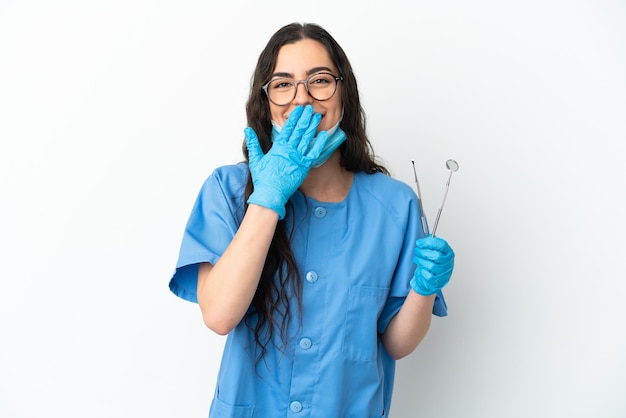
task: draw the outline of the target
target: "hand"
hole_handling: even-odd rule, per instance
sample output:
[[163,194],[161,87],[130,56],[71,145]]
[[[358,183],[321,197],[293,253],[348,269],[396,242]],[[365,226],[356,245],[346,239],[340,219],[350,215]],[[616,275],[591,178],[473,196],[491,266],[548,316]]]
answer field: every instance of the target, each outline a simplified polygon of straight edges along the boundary
[[302,183],[306,177],[313,163],[320,154],[328,138],[325,131],[320,132],[315,139],[315,133],[322,116],[313,112],[313,106],[307,105],[306,107],[298,106],[293,109],[280,133],[274,140],[272,146],[267,154],[263,154],[256,134],[252,128],[248,127],[244,130],[249,158],[249,167],[253,183],[254,189],[247,202],[270,208],[279,214],[279,219],[284,219],[286,202]]
[[438,237],[434,237],[429,235],[429,236],[416,241],[415,256],[414,261],[417,266],[413,277],[410,282],[410,284],[414,291],[423,296],[428,296],[436,293],[448,284],[453,271],[455,254],[446,241]]

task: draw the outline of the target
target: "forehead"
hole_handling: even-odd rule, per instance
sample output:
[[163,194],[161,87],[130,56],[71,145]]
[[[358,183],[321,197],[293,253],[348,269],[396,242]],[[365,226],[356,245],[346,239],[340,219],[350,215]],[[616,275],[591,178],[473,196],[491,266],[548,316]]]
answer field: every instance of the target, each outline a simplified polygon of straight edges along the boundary
[[304,39],[292,44],[287,44],[281,47],[278,53],[276,64],[273,72],[288,73],[295,75],[300,74],[304,74],[310,69],[316,67],[327,67],[336,72],[336,68],[331,59],[324,45],[317,41],[310,39]]

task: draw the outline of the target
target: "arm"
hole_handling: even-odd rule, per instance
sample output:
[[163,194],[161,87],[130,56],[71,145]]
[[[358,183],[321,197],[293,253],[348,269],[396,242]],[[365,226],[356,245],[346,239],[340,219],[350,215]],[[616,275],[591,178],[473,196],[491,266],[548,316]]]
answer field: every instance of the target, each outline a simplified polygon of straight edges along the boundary
[[285,216],[285,206],[288,199],[298,188],[306,177],[313,162],[319,155],[327,139],[327,135],[324,131],[313,141],[316,129],[322,116],[313,112],[312,105],[305,108],[296,107],[291,113],[280,134],[273,140],[273,144],[267,154],[263,153],[256,133],[249,127],[245,130],[250,172],[255,189],[248,199],[248,207],[241,224],[230,243],[215,265],[205,263],[201,264],[198,270],[197,298],[205,324],[217,333],[223,335],[229,333],[242,319],[249,308],[255,294],[278,221]]
[[[214,266],[208,263],[203,263],[199,266],[197,295],[204,322],[210,329],[221,335],[225,335],[240,322],[250,305],[256,290],[267,254],[278,220],[278,215],[275,211],[252,203],[248,208],[238,231],[222,256]],[[237,280],[228,280],[234,276]]]
[[385,332],[381,337],[383,344],[391,357],[397,360],[406,356],[413,352],[423,339],[428,331],[430,326],[435,295],[427,296],[423,296],[413,291],[410,291],[401,309],[394,317],[389,324]]
[[428,331],[431,321],[433,307],[437,292],[447,285],[453,272],[455,254],[446,241],[437,237],[429,236],[416,241],[415,256],[416,269],[410,283],[412,289],[406,298],[401,309],[390,322],[385,332],[381,337],[383,344],[391,356],[397,360],[411,353],[420,343]]

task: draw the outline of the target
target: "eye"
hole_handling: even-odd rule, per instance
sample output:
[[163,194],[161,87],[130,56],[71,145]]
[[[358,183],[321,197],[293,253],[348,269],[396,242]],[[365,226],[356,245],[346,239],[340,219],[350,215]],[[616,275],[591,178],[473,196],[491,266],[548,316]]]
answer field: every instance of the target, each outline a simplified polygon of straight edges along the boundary
[[308,83],[310,85],[324,86],[335,82],[335,78],[331,74],[325,73],[318,73],[320,74],[315,74],[310,77]]
[[282,90],[289,89],[293,88],[293,84],[294,84],[293,80],[287,79],[277,79],[271,81],[270,86],[269,84],[270,89],[278,90]]

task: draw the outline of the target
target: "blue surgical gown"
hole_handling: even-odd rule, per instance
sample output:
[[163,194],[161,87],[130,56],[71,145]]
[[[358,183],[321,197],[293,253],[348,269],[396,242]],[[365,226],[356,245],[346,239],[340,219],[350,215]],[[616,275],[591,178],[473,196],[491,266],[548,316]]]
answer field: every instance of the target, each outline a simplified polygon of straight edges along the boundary
[[[349,195],[339,203],[320,202],[305,196],[298,191],[291,197],[294,213],[287,212],[286,223],[293,226],[292,246],[303,282],[301,321],[294,300],[286,347],[278,335],[261,362],[256,362],[258,352],[253,333],[243,321],[227,336],[214,396],[209,413],[210,418],[270,418],[389,417],[396,362],[388,355],[379,338],[401,306],[410,289],[409,282],[415,268],[413,260],[415,241],[422,236],[418,199],[411,187],[384,174],[355,173]],[[183,299],[196,302],[197,268],[199,262],[216,263],[234,236],[244,216],[244,190],[248,174],[248,165],[241,163],[217,168],[204,183],[193,208],[185,230],[176,269],[169,285],[172,292]],[[433,314],[444,317],[448,310],[440,292],[436,298]]]

